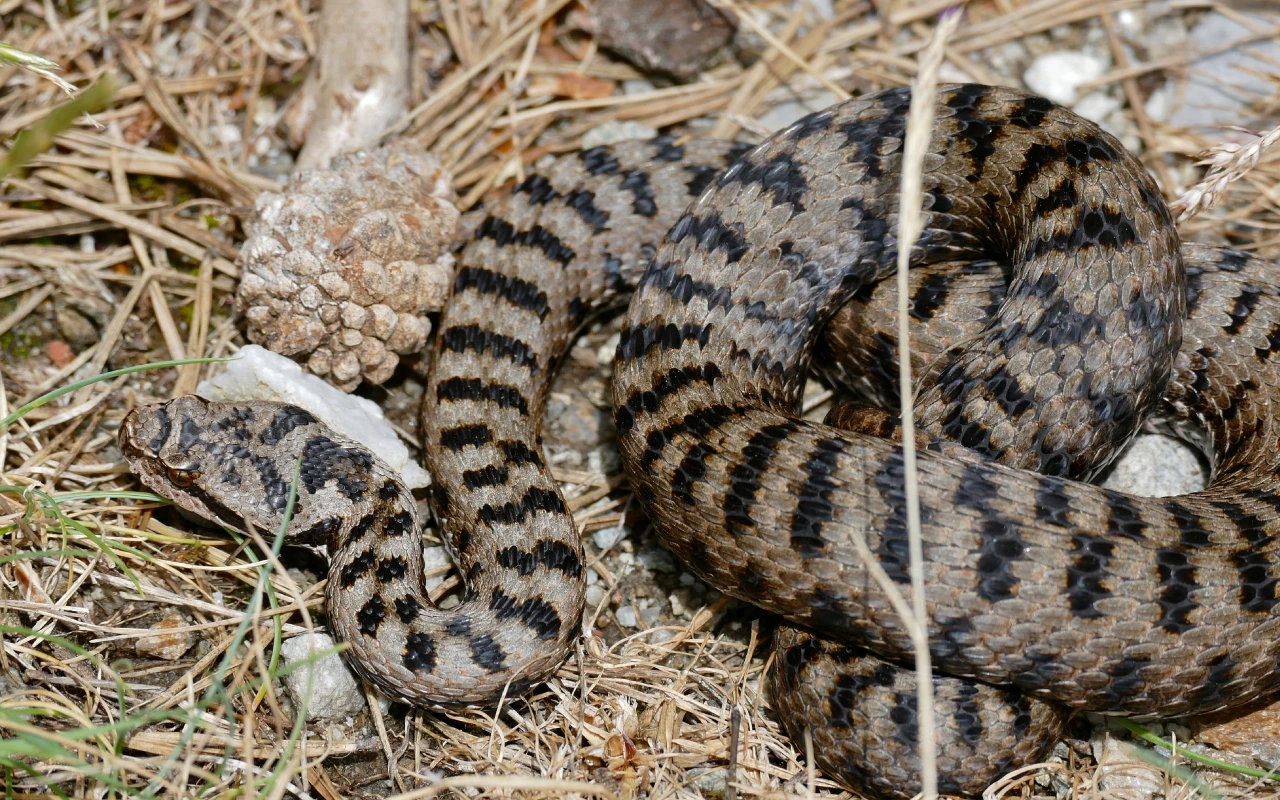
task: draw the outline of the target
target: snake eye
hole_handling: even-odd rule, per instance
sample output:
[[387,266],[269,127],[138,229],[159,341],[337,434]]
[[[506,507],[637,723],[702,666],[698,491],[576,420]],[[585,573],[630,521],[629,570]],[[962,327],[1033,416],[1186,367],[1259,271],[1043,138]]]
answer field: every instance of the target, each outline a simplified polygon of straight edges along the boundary
[[169,480],[175,485],[184,488],[189,487],[199,478],[199,472],[195,469],[170,467],[166,469]]

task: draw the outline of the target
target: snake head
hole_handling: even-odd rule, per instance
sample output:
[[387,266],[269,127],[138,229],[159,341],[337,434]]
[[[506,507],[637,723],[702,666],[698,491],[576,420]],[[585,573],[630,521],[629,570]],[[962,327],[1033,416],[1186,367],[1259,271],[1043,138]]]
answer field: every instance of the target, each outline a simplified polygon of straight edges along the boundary
[[243,519],[218,498],[219,493],[213,485],[219,478],[208,473],[206,465],[212,443],[209,438],[215,403],[190,394],[166,402],[138,406],[123,419],[118,434],[119,445],[131,470],[145,486],[175,502],[179,506],[228,527],[243,529]]

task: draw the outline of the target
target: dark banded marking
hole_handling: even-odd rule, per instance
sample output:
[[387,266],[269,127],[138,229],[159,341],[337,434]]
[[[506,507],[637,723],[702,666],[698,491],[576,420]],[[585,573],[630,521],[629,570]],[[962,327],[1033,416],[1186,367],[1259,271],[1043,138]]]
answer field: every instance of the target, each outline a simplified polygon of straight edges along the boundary
[[921,321],[931,320],[938,309],[946,303],[951,290],[952,283],[958,276],[953,272],[940,271],[927,274],[910,298],[910,311],[912,318]]
[[548,539],[542,539],[536,543],[533,554],[536,561],[549,570],[557,570],[571,578],[577,578],[582,572],[581,560],[572,547],[560,541]]
[[172,428],[172,418],[168,412],[167,404],[158,406],[156,410],[156,418],[158,426],[158,430],[156,436],[148,443],[147,447],[153,457],[158,455],[163,446],[170,436]]
[[512,190],[514,195],[524,194],[528,196],[528,202],[533,205],[545,205],[560,196],[546,177],[540,174],[535,174],[516,185]]
[[773,208],[787,203],[797,215],[806,209],[802,201],[808,194],[811,187],[799,162],[790,154],[778,153],[762,164],[750,159],[745,159],[737,163],[725,173],[717,184],[722,187],[737,183],[746,186],[758,186],[761,194],[770,196]]
[[709,362],[699,367],[673,368],[659,378],[649,392],[633,392],[624,403],[615,407],[615,425],[620,435],[624,435],[632,429],[636,415],[641,412],[652,414],[658,411],[661,401],[696,383],[704,383],[710,388],[714,386],[714,382],[722,377],[722,371],[714,364]]
[[481,669],[491,672],[498,672],[506,667],[506,655],[500,646],[489,633],[471,638],[468,642],[472,661]]
[[828,720],[833,727],[849,730],[853,728],[853,711],[861,705],[861,699],[867,692],[877,688],[888,688],[894,685],[894,668],[887,663],[882,662],[870,671],[864,669],[854,672],[847,671],[839,673],[827,698],[828,712]]
[[543,466],[543,461],[538,451],[530,448],[523,442],[515,440],[497,442],[497,446],[502,450],[506,462],[510,465],[517,466],[532,465],[539,467]]
[[1106,496],[1108,503],[1106,518],[1108,527],[1107,535],[1114,538],[1122,538],[1141,543],[1146,541],[1146,532],[1150,525],[1143,518],[1143,513],[1131,498],[1118,492],[1107,492]]
[[402,624],[408,625],[412,623],[420,616],[424,609],[421,603],[414,594],[407,594],[394,600],[395,611]]
[[687,451],[677,466],[675,471],[671,478],[672,495],[690,505],[694,505],[696,501],[693,495],[692,490],[694,484],[704,479],[707,471],[706,462],[707,457],[715,455],[717,451],[708,444],[701,442],[695,442]]
[[492,295],[506,301],[517,308],[536,314],[540,320],[544,320],[550,310],[547,294],[534,284],[516,277],[477,267],[464,266],[459,270],[455,280],[454,293],[459,295],[470,290],[482,295]]
[[593,175],[612,174],[616,173],[620,167],[612,148],[606,144],[588,149],[578,151],[577,155],[588,172]]
[[733,305],[731,288],[696,280],[684,271],[681,265],[668,262],[653,265],[646,274],[645,281],[646,285],[661,289],[686,306],[696,297],[704,300],[709,311],[719,308],[729,311]]
[[446,379],[437,385],[436,395],[438,400],[445,402],[471,401],[476,402],[491,402],[504,409],[511,408],[516,409],[522,416],[527,417],[529,413],[528,403],[518,387],[496,382],[485,383],[480,378],[467,378],[457,376]]
[[508,473],[505,468],[492,465],[488,465],[481,469],[464,471],[462,475],[463,482],[467,489],[473,491],[480,488],[503,485],[508,482]]
[[967,154],[972,168],[965,177],[969,183],[977,183],[983,176],[986,160],[995,153],[1000,130],[1004,127],[1004,122],[984,118],[981,112],[982,101],[990,95],[990,87],[970,83],[954,91],[944,103],[951,109],[956,138],[968,146]]
[[686,323],[680,327],[672,323],[663,324],[660,320],[645,326],[637,328],[626,326],[621,331],[616,358],[624,362],[638,359],[646,355],[655,348],[665,351],[679,349],[685,342],[696,342],[700,348],[707,344],[713,326],[709,324]]
[[687,165],[683,168],[687,176],[686,189],[691,197],[700,196],[719,176],[723,171],[718,167],[706,165]]
[[497,620],[515,617],[519,619],[528,627],[536,632],[540,639],[547,640],[553,638],[560,632],[561,618],[552,605],[539,597],[531,597],[519,602],[498,588],[494,588],[489,606],[494,613]]
[[1223,328],[1224,332],[1233,336],[1239,333],[1249,319],[1253,311],[1263,294],[1257,287],[1247,286],[1240,290],[1240,294],[1236,298],[1230,314],[1231,322]]
[[378,520],[377,512],[370,512],[359,519],[352,527],[348,533],[346,543],[349,544],[362,538],[371,530]]
[[[708,211],[704,217],[692,212],[684,213],[671,229],[667,236],[669,243],[677,244],[689,238],[696,240],[703,251],[723,253],[728,264],[738,263],[750,249],[742,224],[736,222],[731,225],[725,223],[717,211]],[[646,272],[644,283],[648,285],[652,270]]]
[[383,527],[382,534],[389,537],[397,537],[417,532],[414,530],[414,518],[412,513],[407,510],[402,510],[389,517]]
[[595,206],[595,194],[587,190],[576,190],[565,196],[565,204],[575,210],[584,223],[590,226],[596,235],[606,231],[610,217],[610,213]]
[[1025,129],[1033,129],[1039,127],[1043,122],[1045,118],[1054,108],[1054,104],[1045,98],[1037,96],[1028,96],[1008,116],[1009,123]]
[[399,488],[394,480],[388,479],[378,488],[378,495],[379,499],[385,502],[389,502],[398,498],[400,493]]
[[642,464],[646,470],[650,470],[653,463],[661,459],[665,445],[679,435],[687,433],[699,438],[731,419],[755,409],[749,405],[729,406],[717,403],[689,412],[679,420],[652,432],[646,437],[646,450],[642,457]]
[[316,546],[325,546],[329,544],[332,536],[341,527],[342,519],[338,517],[331,517],[322,520],[295,535],[294,542],[301,545]]
[[834,506],[831,500],[831,493],[838,488],[834,477],[838,470],[839,457],[849,446],[843,439],[826,438],[817,440],[801,468],[804,478],[797,490],[795,506],[791,516],[790,533],[791,546],[805,558],[813,558],[822,555],[826,548],[826,541],[822,536],[822,526],[834,517]]
[[516,365],[528,368],[531,374],[538,374],[537,351],[525,342],[514,337],[489,331],[474,323],[466,325],[450,327],[439,335],[443,350],[460,353],[472,350],[479,354],[489,353],[494,359],[505,359]]
[[437,654],[434,640],[429,633],[413,632],[406,637],[406,644],[403,659],[403,663],[406,668],[415,672],[433,672],[437,662]]
[[532,247],[540,250],[549,259],[565,267],[572,261],[576,254],[554,234],[537,224],[525,231],[517,231],[509,222],[493,216],[487,216],[477,229],[474,237],[478,240],[490,239],[502,248],[514,245]]
[[557,491],[534,486],[528,489],[519,502],[510,502],[497,506],[486,504],[478,510],[477,515],[480,521],[488,525],[509,525],[523,523],[529,517],[541,512],[562,514],[568,513]]
[[[213,496],[197,484],[193,484],[183,490],[204,506],[213,519],[229,529],[243,531],[245,526],[242,516]],[[295,507],[295,516],[298,512]]]
[[440,447],[457,452],[469,446],[480,447],[492,441],[492,432],[486,424],[472,424],[441,430],[440,439]]
[[263,431],[260,437],[263,444],[273,446],[277,444],[296,428],[317,423],[316,418],[308,412],[295,406],[283,406],[277,410],[270,424]]
[[1157,600],[1163,614],[1156,625],[1171,633],[1180,634],[1195,627],[1191,615],[1200,607],[1193,597],[1193,593],[1200,588],[1196,569],[1190,558],[1198,549],[1210,545],[1210,531],[1205,527],[1204,520],[1193,510],[1176,500],[1166,500],[1166,508],[1179,534],[1179,543],[1172,547],[1159,548],[1156,553],[1157,574],[1160,580],[1161,590]]
[[522,577],[532,574],[540,566],[550,570],[559,570],[569,577],[577,577],[581,572],[581,562],[575,552],[566,544],[553,540],[542,539],[536,544],[533,551],[525,551],[514,545],[506,547],[497,554],[498,563],[505,568],[514,570]]
[[1277,595],[1276,565],[1271,552],[1266,551],[1273,538],[1268,532],[1266,522],[1254,512],[1247,510],[1237,502],[1221,501],[1214,504],[1234,525],[1243,540],[1242,546],[1231,554],[1230,559],[1237,572],[1239,580],[1239,604],[1248,613],[1268,614],[1280,601]]
[[656,216],[658,211],[648,173],[644,170],[638,169],[626,173],[619,187],[632,196],[632,209],[635,214],[650,219]]
[[402,556],[391,556],[380,561],[375,571],[375,577],[380,581],[385,583],[403,578],[407,572],[408,568],[408,561]]
[[760,478],[766,473],[779,445],[798,429],[796,424],[788,420],[783,423],[764,427],[750,438],[730,472],[730,485],[721,502],[728,531],[733,534],[742,533],[748,528],[756,526],[750,514],[750,507],[755,504],[757,495],[761,487]]
[[340,573],[340,583],[343,588],[351,588],[357,580],[373,569],[377,561],[377,557],[374,551],[370,549],[363,552],[344,566]]
[[191,451],[202,440],[202,431],[200,425],[196,423],[194,419],[187,417],[181,421],[179,437],[177,444],[179,450],[184,453]]
[[684,160],[685,148],[682,144],[677,144],[677,136],[665,135],[653,138],[650,143],[655,149],[655,160],[669,162],[678,162]]
[[975,514],[977,531],[981,542],[977,564],[978,581],[977,592],[988,602],[997,602],[1014,596],[1020,581],[1013,572],[1013,564],[1025,558],[1026,545],[1020,537],[1018,523],[1007,519],[992,508],[992,502],[998,497],[999,485],[993,480],[990,466],[981,464],[967,464],[961,474],[952,502],[958,507],[972,510]]
[[473,628],[473,623],[470,617],[466,615],[461,615],[449,618],[443,626],[446,633],[452,636],[469,636]]
[[380,594],[374,594],[361,608],[356,614],[360,632],[370,637],[376,637],[379,628],[386,616],[386,610]]

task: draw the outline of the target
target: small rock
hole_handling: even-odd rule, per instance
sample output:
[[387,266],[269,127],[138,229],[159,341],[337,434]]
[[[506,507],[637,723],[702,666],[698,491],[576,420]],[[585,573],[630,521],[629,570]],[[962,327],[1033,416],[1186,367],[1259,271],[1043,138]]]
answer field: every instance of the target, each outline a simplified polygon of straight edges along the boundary
[[[332,651],[335,647],[335,641],[325,633],[302,634],[287,640],[281,646],[280,655],[285,665],[297,664],[319,653],[325,653],[307,664],[288,673],[283,679],[284,687],[297,707],[301,708],[305,701],[308,721],[323,721],[348,719],[361,713],[367,706],[365,697],[356,678],[340,655]],[[308,697],[308,683],[311,691]]]
[[1071,106],[1077,99],[1077,89],[1082,84],[1101,77],[1107,69],[1107,64],[1097,57],[1078,51],[1057,51],[1037,57],[1023,74],[1023,81],[1030,90],[1058,103]]
[[587,131],[583,136],[582,145],[583,149],[635,139],[649,139],[657,136],[657,130],[653,128],[634,121],[621,121],[609,120]]
[[[1260,100],[1270,97],[1274,91],[1272,77],[1280,60],[1280,40],[1262,38],[1225,51],[1194,60],[1187,66],[1185,87],[1181,93],[1181,100],[1167,121],[1173,126],[1189,128],[1221,137],[1228,133],[1219,129],[1225,125],[1247,126],[1255,120],[1252,111]],[[1244,38],[1252,33],[1245,23],[1253,25],[1259,30],[1270,30],[1280,24],[1280,15],[1274,12],[1234,13],[1230,16],[1214,10],[1206,12],[1190,32],[1188,48],[1194,52],[1220,48],[1226,43]]]
[[1093,754],[1099,765],[1099,788],[1110,797],[1120,800],[1148,800],[1164,793],[1165,779],[1164,774],[1148,762],[1133,756],[1133,744],[1119,740],[1102,731],[1091,738],[1090,743]]
[[579,25],[593,33],[599,45],[616,53],[642,70],[660,73],[680,82],[692,80],[731,40],[736,28],[730,19],[704,0],[596,0],[592,15],[578,18]]
[[1180,440],[1160,434],[1144,434],[1137,437],[1116,462],[1102,483],[1103,487],[1141,496],[1160,497],[1180,495],[1203,490],[1207,483],[1207,478],[1195,451]]
[[[424,568],[428,572],[444,567],[450,566],[452,562],[446,549],[442,546],[424,547],[423,553],[424,557]],[[441,572],[437,574],[430,574],[425,577],[425,589],[430,592],[443,583],[448,576],[448,572]]]
[[661,615],[661,609],[657,606],[652,606],[640,609],[640,619],[646,628],[655,626],[659,622]]
[[633,608],[629,605],[623,605],[616,610],[614,615],[617,622],[621,627],[634,628],[638,626],[638,618]]
[[139,656],[170,661],[175,661],[181,658],[191,646],[191,635],[189,631],[177,630],[186,627],[188,623],[181,614],[174,613],[165,617],[152,627],[157,632],[139,638],[135,645],[135,650]]
[[728,788],[728,771],[724,768],[714,768],[710,769],[698,769],[690,770],[690,775],[693,779],[694,784],[704,796],[713,798],[723,796]]
[[585,603],[587,608],[594,611],[594,609],[599,608],[604,599],[607,594],[607,590],[602,586],[597,584],[587,586],[585,593]]
[[638,560],[641,565],[654,572],[669,573],[675,572],[678,568],[676,561],[668,551],[655,547],[645,549],[638,554]]
[[625,529],[621,526],[615,526],[595,531],[592,535],[594,542],[599,549],[604,550],[608,550],[615,546],[625,535]]
[[679,577],[679,581],[683,586],[692,587],[696,582],[696,577],[690,573],[684,572]]
[[46,353],[50,360],[56,367],[61,368],[66,366],[75,360],[76,354],[72,347],[67,342],[56,339],[50,341],[46,348]]
[[672,615],[678,617],[684,615],[687,610],[679,595],[674,593],[669,596],[669,601]]
[[1225,753],[1250,756],[1269,770],[1280,767],[1280,701],[1267,707],[1243,716],[1210,725],[1199,730],[1196,735],[1197,740]]
[[803,99],[795,101],[785,101],[774,106],[759,116],[757,122],[771,132],[780,131],[809,114],[823,110],[839,101],[839,97],[824,88],[807,94]]
[[240,349],[238,358],[227,363],[225,371],[197,385],[197,394],[211,400],[234,402],[257,399],[284,402],[306,409],[331,428],[362,443],[389,465],[399,470],[408,488],[421,488],[430,484],[430,476],[410,455],[407,448],[387,421],[381,408],[370,400],[343,393],[316,376],[306,374],[296,362],[256,345],[248,345]]

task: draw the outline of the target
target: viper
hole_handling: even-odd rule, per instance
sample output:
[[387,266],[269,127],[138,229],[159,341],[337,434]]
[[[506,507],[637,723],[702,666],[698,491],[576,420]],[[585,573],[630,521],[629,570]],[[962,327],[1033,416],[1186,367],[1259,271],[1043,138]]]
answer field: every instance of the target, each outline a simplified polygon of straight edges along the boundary
[[[917,792],[916,719],[909,633],[870,572],[866,553],[904,593],[909,585],[903,460],[894,413],[842,406],[829,425],[800,419],[797,407],[819,335],[841,308],[856,308],[895,267],[899,176],[910,93],[892,89],[807,116],[757,147],[671,138],[601,147],[563,157],[479,211],[436,336],[421,424],[434,506],[467,587],[462,604],[444,612],[425,599],[416,503],[377,457],[294,408],[263,403],[230,406],[187,397],[133,411],[121,426],[121,447],[142,482],[181,505],[231,527],[279,528],[294,464],[302,465],[291,536],[330,547],[329,622],[357,670],[394,696],[419,705],[484,703],[548,677],[580,631],[584,570],[579,536],[540,450],[541,413],[555,365],[587,318],[630,297],[613,366],[614,420],[630,487],[666,545],[711,586],[783,617],[770,693],[792,733],[813,732],[822,769],[865,792],[906,798]],[[1181,245],[1164,200],[1141,164],[1097,126],[1039,97],[983,85],[941,87],[924,172],[925,226],[909,257],[922,274],[911,303],[918,322],[967,321],[924,371],[915,402],[928,633],[939,703],[941,789],[974,794],[999,773],[1041,754],[1061,733],[1066,708],[1130,715],[1186,715],[1242,705],[1278,688],[1277,434],[1270,418],[1280,326],[1277,284],[1267,265],[1242,254]],[[1086,484],[1149,419],[1162,419],[1202,443],[1215,467],[1208,489],[1164,499],[1132,497]],[[961,261],[980,261],[989,311],[977,319],[949,290]],[[895,344],[849,310],[828,339],[861,341],[860,354],[881,359]],[[834,369],[825,372],[871,386],[884,364]]]

